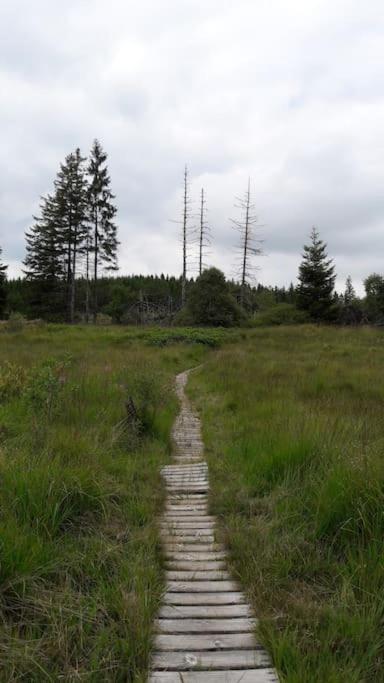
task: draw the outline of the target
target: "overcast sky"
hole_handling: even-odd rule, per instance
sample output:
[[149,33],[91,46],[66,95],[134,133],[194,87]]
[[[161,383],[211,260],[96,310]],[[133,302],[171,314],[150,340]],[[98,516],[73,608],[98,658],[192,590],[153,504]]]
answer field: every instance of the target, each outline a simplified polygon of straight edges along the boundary
[[236,218],[235,196],[243,193],[250,175],[266,255],[260,258],[258,280],[265,284],[288,284],[296,279],[302,244],[315,223],[335,260],[339,289],[350,273],[357,289],[370,271],[384,272],[384,6],[382,0],[108,0],[33,0],[0,0],[0,244],[11,275],[19,274],[24,253],[24,233],[37,209],[39,196],[50,191],[59,163],[78,145],[85,154],[96,136],[107,150],[113,189],[117,197],[121,273],[180,273],[181,263],[177,219],[180,215],[183,166],[187,162],[191,177],[191,195],[197,212],[200,187],[205,186],[213,239],[210,262],[232,276],[236,238],[229,219]]

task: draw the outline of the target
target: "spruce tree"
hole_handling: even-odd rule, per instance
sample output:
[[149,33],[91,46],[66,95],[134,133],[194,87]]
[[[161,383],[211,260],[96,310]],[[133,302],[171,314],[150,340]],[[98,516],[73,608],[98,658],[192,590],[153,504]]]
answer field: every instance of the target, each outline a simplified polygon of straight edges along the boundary
[[299,268],[299,284],[297,290],[297,304],[299,308],[308,312],[311,318],[315,321],[324,321],[331,320],[334,308],[333,299],[334,286],[336,277],[334,271],[334,266],[332,260],[327,257],[327,246],[320,238],[317,229],[313,228],[311,232],[311,243],[304,246],[303,260]]
[[7,266],[2,263],[1,258],[2,250],[0,246],[0,317],[3,317],[5,308],[7,295],[6,288],[6,276]]
[[75,314],[76,277],[79,266],[79,258],[84,252],[88,230],[87,219],[87,188],[84,165],[85,160],[78,149],[73,153],[69,154],[61,165],[54,184],[54,192],[41,200],[40,215],[34,218],[35,223],[26,235],[27,253],[25,262],[27,278],[36,282],[36,304],[41,306],[45,315],[58,306],[58,296],[61,300],[65,282],[67,315],[70,322],[74,322]]
[[76,278],[79,266],[79,258],[85,253],[88,233],[88,220],[87,193],[88,188],[84,166],[85,158],[81,156],[80,150],[77,148],[74,153],[69,154],[61,166],[55,182],[55,197],[59,219],[59,239],[66,254],[65,260],[66,266],[67,298],[69,321],[73,324],[75,317],[76,295]]
[[[113,203],[114,197],[110,189],[110,178],[107,165],[107,155],[103,150],[99,141],[95,140],[92,147],[87,171],[89,181],[87,198],[88,208],[88,218],[90,226],[90,233],[88,237],[88,254],[87,263],[89,267],[89,253],[93,253],[93,320],[97,322],[98,304],[98,280],[100,267],[104,265],[107,270],[117,270],[117,251],[118,245],[116,225],[113,220],[116,214],[117,210]],[[87,287],[88,283],[89,273],[87,273]]]

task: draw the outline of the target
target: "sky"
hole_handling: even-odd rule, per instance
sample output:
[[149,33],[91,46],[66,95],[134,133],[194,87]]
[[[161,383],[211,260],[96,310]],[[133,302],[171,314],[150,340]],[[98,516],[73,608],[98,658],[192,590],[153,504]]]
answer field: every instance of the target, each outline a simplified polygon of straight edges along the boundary
[[[358,292],[367,274],[384,271],[384,8],[382,0],[111,0],[108,4],[97,0],[0,0],[0,245],[11,276],[20,275],[25,251],[24,234],[38,208],[40,196],[49,192],[61,160],[78,146],[86,155],[97,136],[108,155],[109,170],[118,208],[117,220],[121,244],[119,259],[120,273],[181,273],[180,224],[184,165],[189,165],[192,228],[196,221],[201,186],[205,188],[212,243],[206,264],[221,268],[229,276],[236,275],[236,248],[238,237],[229,219],[239,217],[236,198],[245,192],[249,177],[259,223],[258,238],[263,240],[263,255],[257,258],[257,281],[267,285],[288,285],[296,280],[302,250],[312,226],[316,225],[335,263],[339,291],[350,273]],[[191,245],[189,275],[196,275],[196,249]]]

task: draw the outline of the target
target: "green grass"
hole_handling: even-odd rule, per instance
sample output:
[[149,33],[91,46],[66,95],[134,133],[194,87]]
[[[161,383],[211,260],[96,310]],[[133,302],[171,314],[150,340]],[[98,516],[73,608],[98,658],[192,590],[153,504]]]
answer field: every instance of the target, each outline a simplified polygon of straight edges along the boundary
[[244,583],[261,622],[259,634],[271,654],[284,682],[295,683],[363,683],[384,681],[384,333],[367,329],[336,329],[305,326],[250,331],[245,340],[223,347],[191,376],[190,391],[201,412],[211,471],[213,511],[220,516],[222,534],[229,546],[234,571]]
[[[163,587],[158,536],[155,521],[163,499],[159,468],[169,455],[169,432],[177,407],[172,384],[175,373],[202,362],[212,344],[204,342],[204,333],[182,332],[182,341],[199,343],[171,343],[176,331],[161,331],[162,344],[153,343],[160,333],[152,329],[140,334],[134,329],[51,326],[0,331],[0,570],[0,681],[144,681],[151,643],[151,628]],[[141,429],[125,420],[125,402],[132,395],[141,419]],[[209,339],[216,334],[208,330],[205,335]]]

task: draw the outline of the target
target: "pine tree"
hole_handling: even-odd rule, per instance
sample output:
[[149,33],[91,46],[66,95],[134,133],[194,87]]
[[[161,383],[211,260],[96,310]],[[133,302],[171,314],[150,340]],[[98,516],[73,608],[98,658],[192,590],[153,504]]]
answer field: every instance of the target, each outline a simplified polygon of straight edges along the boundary
[[199,219],[199,275],[201,275],[206,264],[204,262],[204,253],[207,248],[211,243],[211,231],[209,226],[206,220],[206,200],[204,191],[204,187],[201,190],[200,212]]
[[59,239],[66,253],[65,261],[66,263],[67,297],[69,321],[73,324],[75,317],[76,295],[76,276],[78,275],[79,259],[85,252],[88,233],[87,189],[88,189],[84,166],[85,158],[81,156],[79,148],[73,153],[69,154],[61,166],[55,182],[55,199],[58,217]]
[[311,232],[311,243],[304,246],[303,260],[299,268],[299,284],[297,290],[297,304],[299,308],[308,312],[313,320],[318,321],[326,321],[332,319],[333,307],[333,293],[336,276],[334,272],[334,266],[332,260],[327,257],[327,246],[320,238],[317,229],[314,227]]
[[0,318],[4,315],[5,308],[7,295],[6,288],[6,276],[7,266],[1,262],[2,250],[0,246]]
[[46,310],[47,291],[52,304],[48,309],[57,305],[59,293],[61,298],[63,291],[63,283],[66,283],[66,301],[69,322],[74,322],[76,298],[76,278],[79,267],[79,258],[84,252],[88,230],[87,217],[87,188],[84,165],[85,160],[81,155],[80,150],[76,149],[74,153],[69,154],[61,165],[54,183],[54,193],[42,199],[40,207],[40,216],[34,217],[35,223],[26,235],[27,251],[25,262],[27,278],[40,284],[40,295],[38,286],[36,297]]
[[117,228],[113,220],[117,211],[113,201],[115,197],[110,190],[110,178],[107,165],[107,155],[103,150],[99,141],[95,140],[92,147],[87,171],[89,179],[87,202],[88,202],[88,218],[91,232],[88,236],[87,263],[87,288],[89,284],[89,253],[93,253],[93,318],[96,323],[98,310],[98,281],[100,265],[104,264],[108,270],[117,270],[117,250],[118,246],[117,233]]

